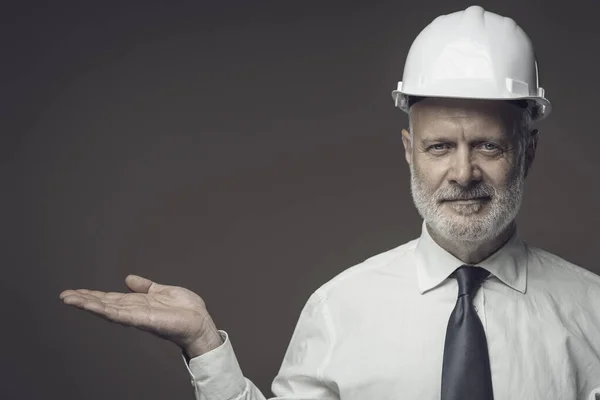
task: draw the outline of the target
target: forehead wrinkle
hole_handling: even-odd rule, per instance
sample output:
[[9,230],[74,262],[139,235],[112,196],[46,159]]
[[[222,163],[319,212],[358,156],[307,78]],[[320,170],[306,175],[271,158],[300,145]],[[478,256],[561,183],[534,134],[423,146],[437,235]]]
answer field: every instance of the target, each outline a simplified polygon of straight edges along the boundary
[[458,107],[447,107],[446,105],[428,104],[418,104],[414,106],[412,117],[416,123],[424,128],[414,130],[421,133],[415,136],[419,136],[430,131],[430,124],[441,126],[442,129],[460,129],[462,138],[466,136],[472,126],[481,126],[482,134],[484,133],[489,137],[494,137],[499,133],[504,132],[502,136],[512,136],[514,116],[508,114],[506,110],[502,108],[493,110],[483,109],[476,107],[472,108]]
[[[414,124],[423,125],[427,126],[433,123],[436,124],[446,124],[451,125],[455,128],[457,125],[464,132],[464,125],[474,117],[466,110],[454,108],[442,107],[429,107],[425,106],[423,107],[415,107],[412,115]],[[425,129],[416,129],[416,131],[422,131]]]
[[492,119],[498,121],[506,118],[513,119],[515,116],[515,107],[504,101],[477,100],[469,99],[455,99],[427,98],[418,102],[411,107],[411,112],[418,120],[424,115],[428,118],[436,119],[441,118],[471,118],[476,117],[487,120]]
[[430,118],[426,118],[425,121],[420,121],[421,129],[417,129],[418,133],[417,136],[422,140],[426,140],[430,135],[448,137],[455,135],[459,132],[461,137],[465,137],[469,126],[472,119],[472,117],[468,115],[456,115],[452,116],[442,115],[435,115]]
[[489,115],[482,113],[477,110],[469,110],[453,108],[447,108],[429,108],[425,110],[418,111],[414,113],[415,119],[420,121],[422,120],[426,121],[467,120],[474,119],[478,117],[483,120],[488,119]]

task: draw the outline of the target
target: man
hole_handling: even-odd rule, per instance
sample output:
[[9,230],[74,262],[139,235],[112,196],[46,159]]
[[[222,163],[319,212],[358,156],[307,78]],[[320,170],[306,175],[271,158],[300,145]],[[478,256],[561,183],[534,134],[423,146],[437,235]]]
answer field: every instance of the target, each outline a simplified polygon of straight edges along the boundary
[[[475,7],[437,18],[414,41],[406,62],[403,80],[393,94],[397,106],[409,113],[409,130],[401,131],[406,160],[410,168],[413,200],[424,221],[420,238],[377,255],[344,271],[312,294],[303,309],[272,390],[277,399],[332,399],[355,400],[415,399],[469,400],[600,399],[600,277],[542,250],[525,244],[517,235],[515,219],[520,206],[525,179],[534,159],[538,135],[530,123],[547,117],[552,108],[538,82],[537,67],[530,39],[513,21]],[[131,274],[125,282],[134,293],[124,294],[69,289],[60,294],[63,301],[117,323],[134,326],[172,341],[182,348],[197,399],[265,399],[264,395],[243,375],[226,332],[217,330],[201,298],[187,289],[158,284]]]

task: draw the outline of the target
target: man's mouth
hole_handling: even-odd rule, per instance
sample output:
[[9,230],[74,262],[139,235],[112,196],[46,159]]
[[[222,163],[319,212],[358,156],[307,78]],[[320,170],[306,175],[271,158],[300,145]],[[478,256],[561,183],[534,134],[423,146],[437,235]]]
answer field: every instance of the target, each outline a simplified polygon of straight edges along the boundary
[[441,201],[443,202],[464,203],[474,203],[487,201],[491,200],[491,197],[487,196],[483,196],[479,197],[473,197],[463,198],[445,199]]

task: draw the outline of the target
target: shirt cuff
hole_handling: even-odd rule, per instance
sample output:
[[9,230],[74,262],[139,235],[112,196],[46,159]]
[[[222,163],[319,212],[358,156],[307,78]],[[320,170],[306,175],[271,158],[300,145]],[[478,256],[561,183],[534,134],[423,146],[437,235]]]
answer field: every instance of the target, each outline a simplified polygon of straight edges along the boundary
[[188,363],[185,356],[182,351],[182,356],[187,370],[191,379],[191,383],[195,390],[196,398],[215,400],[222,400],[235,398],[245,390],[246,386],[246,382],[234,352],[230,341],[228,335],[225,331],[219,330],[223,343],[218,347],[208,352],[193,358]]

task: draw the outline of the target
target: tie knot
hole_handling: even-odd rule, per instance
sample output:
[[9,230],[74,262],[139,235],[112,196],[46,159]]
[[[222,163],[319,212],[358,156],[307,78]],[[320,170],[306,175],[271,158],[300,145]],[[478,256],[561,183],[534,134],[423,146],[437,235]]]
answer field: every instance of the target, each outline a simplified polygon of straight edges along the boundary
[[473,297],[483,281],[491,274],[483,268],[475,266],[463,265],[456,270],[454,274],[459,286],[458,297],[467,294]]

